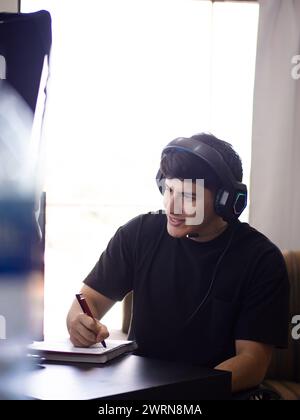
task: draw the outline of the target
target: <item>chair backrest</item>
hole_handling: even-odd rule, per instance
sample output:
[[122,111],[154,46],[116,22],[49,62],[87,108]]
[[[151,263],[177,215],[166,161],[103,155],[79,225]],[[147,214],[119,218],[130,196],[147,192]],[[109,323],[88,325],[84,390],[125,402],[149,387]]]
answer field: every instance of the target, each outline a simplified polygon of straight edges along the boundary
[[[289,331],[289,339],[288,348],[283,350],[274,348],[272,361],[266,377],[270,379],[287,380],[300,382],[300,339],[296,340],[292,339],[292,329],[295,325],[290,322]],[[286,263],[290,284],[290,310],[289,319],[291,322],[294,315],[300,315],[300,251],[283,251],[283,255]]]
[[125,297],[123,301],[123,309],[122,328],[122,332],[128,334],[130,326],[132,315],[133,294],[133,293],[134,292],[129,292]]

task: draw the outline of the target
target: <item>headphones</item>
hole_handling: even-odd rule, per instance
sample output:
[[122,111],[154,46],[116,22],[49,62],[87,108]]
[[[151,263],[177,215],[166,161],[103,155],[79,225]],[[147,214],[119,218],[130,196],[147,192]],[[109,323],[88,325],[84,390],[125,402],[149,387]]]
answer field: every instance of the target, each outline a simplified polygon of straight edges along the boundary
[[[200,158],[208,164],[209,166],[218,177],[222,185],[217,192],[215,197],[214,206],[216,214],[223,218],[224,221],[229,222],[236,220],[241,215],[247,204],[247,186],[244,184],[236,180],[230,168],[224,159],[221,153],[211,146],[192,138],[179,137],[170,142],[162,151],[161,160],[162,160],[169,150],[186,151]],[[156,177],[156,181],[161,194],[164,194],[165,188],[165,178],[160,169],[159,169]]]

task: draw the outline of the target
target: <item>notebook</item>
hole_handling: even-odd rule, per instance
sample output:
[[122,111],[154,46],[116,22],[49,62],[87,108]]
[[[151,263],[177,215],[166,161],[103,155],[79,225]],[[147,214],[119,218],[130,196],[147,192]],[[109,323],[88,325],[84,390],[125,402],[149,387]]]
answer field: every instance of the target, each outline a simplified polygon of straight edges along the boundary
[[28,346],[29,355],[40,356],[47,360],[69,362],[105,363],[125,353],[135,350],[137,346],[135,341],[119,340],[105,340],[107,348],[103,348],[102,344],[98,343],[88,348],[78,347],[74,347],[70,340],[66,339],[61,341],[54,342],[50,341],[35,342]]

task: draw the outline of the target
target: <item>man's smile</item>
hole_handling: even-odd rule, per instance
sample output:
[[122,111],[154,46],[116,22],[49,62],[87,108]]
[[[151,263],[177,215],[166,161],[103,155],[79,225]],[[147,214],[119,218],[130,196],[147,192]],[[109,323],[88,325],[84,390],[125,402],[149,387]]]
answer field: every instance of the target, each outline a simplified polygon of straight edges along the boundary
[[168,220],[171,225],[175,227],[181,226],[183,223],[184,225],[185,219],[180,219],[170,215],[168,215]]

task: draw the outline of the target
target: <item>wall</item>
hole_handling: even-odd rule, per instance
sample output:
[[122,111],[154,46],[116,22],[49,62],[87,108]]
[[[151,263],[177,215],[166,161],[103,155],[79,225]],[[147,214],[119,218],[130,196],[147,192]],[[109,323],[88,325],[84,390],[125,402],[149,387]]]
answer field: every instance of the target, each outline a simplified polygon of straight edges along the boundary
[[3,12],[18,12],[18,0],[0,0],[0,11]]

